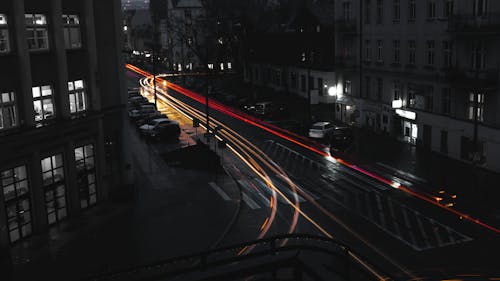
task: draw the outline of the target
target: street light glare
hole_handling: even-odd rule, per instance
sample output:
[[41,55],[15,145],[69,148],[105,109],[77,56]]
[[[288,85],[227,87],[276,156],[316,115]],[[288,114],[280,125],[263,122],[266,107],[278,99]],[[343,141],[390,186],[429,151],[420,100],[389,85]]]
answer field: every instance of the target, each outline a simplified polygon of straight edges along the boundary
[[337,87],[333,86],[329,88],[328,91],[329,96],[336,96],[336,88]]

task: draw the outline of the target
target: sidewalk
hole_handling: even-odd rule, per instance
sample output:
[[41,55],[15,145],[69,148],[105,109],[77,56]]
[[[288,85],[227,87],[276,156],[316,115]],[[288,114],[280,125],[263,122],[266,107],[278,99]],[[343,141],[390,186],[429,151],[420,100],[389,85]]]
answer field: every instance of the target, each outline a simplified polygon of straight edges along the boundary
[[[210,183],[215,181],[212,173],[202,171],[170,167],[162,160],[156,149],[166,150],[170,147],[177,147],[179,144],[165,144],[149,145],[139,138],[133,130],[131,135],[134,170],[136,181],[133,199],[128,202],[102,202],[96,207],[83,213],[82,217],[70,219],[51,229],[49,234],[35,236],[12,247],[11,254],[14,266],[13,280],[77,280],[89,275],[130,267],[136,265],[176,256],[194,253],[214,247],[224,234],[238,208],[239,200],[223,201],[215,191],[210,188]],[[224,174],[219,174],[217,183],[231,198],[240,194],[238,190],[227,190],[233,180]]]

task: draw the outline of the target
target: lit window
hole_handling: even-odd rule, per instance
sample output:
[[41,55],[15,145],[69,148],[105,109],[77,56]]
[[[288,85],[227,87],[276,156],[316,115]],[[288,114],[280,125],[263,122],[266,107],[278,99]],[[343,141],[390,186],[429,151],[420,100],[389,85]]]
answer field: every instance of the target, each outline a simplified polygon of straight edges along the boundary
[[228,69],[232,69],[232,64],[233,63],[229,62],[228,61],[227,66]]
[[6,15],[2,14],[0,14],[0,53],[8,53],[10,50],[9,35]]
[[17,114],[17,108],[16,104],[15,95],[13,92],[8,92],[4,93],[0,93],[0,130],[5,129],[9,129],[14,127],[18,125]]
[[96,204],[97,200],[96,175],[94,161],[95,163],[94,150],[94,146],[91,144],[74,149],[75,155],[77,174],[77,184],[79,189],[81,209],[85,209],[91,206]]
[[32,89],[33,101],[33,105],[35,113],[35,121],[41,126],[43,121],[49,119],[56,117],[55,116],[53,101],[53,91],[51,86],[42,86],[40,87],[33,87]]
[[63,160],[62,154],[58,154],[53,156],[45,158],[41,160],[42,174],[45,203],[47,215],[47,221],[49,225],[54,224],[65,218],[67,215],[66,200]]
[[68,82],[68,88],[70,108],[70,114],[74,114],[86,111],[88,106],[87,103],[87,99],[83,80],[76,80],[78,81]]
[[[469,105],[468,116],[469,120],[475,120],[477,117],[477,121],[482,122],[484,119],[484,102],[485,96],[483,93],[479,93],[475,94],[470,92],[469,97]],[[474,114],[475,110],[476,112],[476,117]]]
[[5,170],[0,173],[0,184],[2,188],[3,196],[5,203],[7,222],[7,228],[10,242],[13,243],[31,234],[32,231],[29,188],[27,171],[26,166],[21,166]]
[[25,14],[26,27],[26,31],[28,47],[29,50],[45,50],[49,49],[48,30],[46,16],[41,14]]
[[66,49],[74,49],[81,48],[82,46],[80,27],[80,23],[78,15],[64,15],[62,16],[64,32],[65,45]]

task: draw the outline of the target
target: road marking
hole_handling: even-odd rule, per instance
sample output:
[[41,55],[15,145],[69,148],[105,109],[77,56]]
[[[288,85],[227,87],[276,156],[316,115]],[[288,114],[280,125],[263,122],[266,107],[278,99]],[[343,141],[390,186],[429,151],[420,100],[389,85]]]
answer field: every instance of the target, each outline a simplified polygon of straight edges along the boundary
[[214,182],[210,182],[209,185],[222,197],[225,201],[229,201],[232,199]]
[[429,242],[427,234],[425,232],[422,221],[420,219],[419,213],[414,211],[413,211],[415,214],[415,218],[418,224],[419,228],[420,231],[423,237],[424,237],[425,245],[423,248],[424,249],[432,248],[432,247]]
[[245,203],[252,209],[260,209],[260,206],[254,201],[244,192],[242,192],[242,198]]
[[386,201],[388,202],[389,210],[393,220],[392,219],[394,227],[397,233],[397,235],[401,237],[401,233],[398,221],[397,220],[394,210],[394,209],[391,198]]

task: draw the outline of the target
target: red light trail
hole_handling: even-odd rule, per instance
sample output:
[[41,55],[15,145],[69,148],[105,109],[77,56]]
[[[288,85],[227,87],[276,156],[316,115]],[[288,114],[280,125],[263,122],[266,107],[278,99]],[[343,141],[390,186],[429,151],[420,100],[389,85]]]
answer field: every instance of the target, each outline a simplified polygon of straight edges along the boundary
[[[293,133],[269,123],[213,100],[209,98],[209,107],[236,119],[252,125],[290,142],[300,146],[323,157],[330,157],[329,153],[324,150],[328,147]],[[467,220],[496,233],[500,235],[500,229],[489,225],[471,216],[439,203],[433,198],[416,192],[398,183],[382,177],[374,173],[360,168],[340,158],[332,158],[338,163],[378,181],[398,189],[408,194],[456,215],[463,219]],[[197,93],[191,91],[180,86],[157,77],[156,81],[160,83],[166,82],[166,87],[182,94],[202,104],[205,104],[205,97]],[[146,77],[150,77],[153,75],[133,65],[127,64],[126,68]]]

